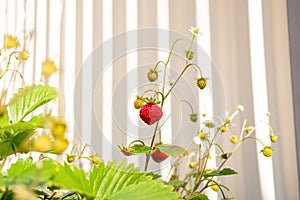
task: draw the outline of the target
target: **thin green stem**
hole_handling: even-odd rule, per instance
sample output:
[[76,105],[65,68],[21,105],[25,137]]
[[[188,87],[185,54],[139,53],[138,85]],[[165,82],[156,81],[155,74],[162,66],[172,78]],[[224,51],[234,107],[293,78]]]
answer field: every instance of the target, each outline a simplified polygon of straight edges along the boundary
[[[152,148],[154,144],[155,139],[157,130],[158,130],[159,121],[157,121],[155,127],[154,132],[152,138],[150,147]],[[144,171],[147,171],[148,166],[150,158],[150,153],[147,153],[146,156],[146,160],[144,168]]]
[[186,100],[180,100],[179,103],[183,102],[186,103],[190,108],[193,115],[194,113],[194,111],[192,105]]
[[189,66],[191,66],[191,64],[187,64],[189,65],[186,65],[182,72],[180,74],[175,81],[172,86],[169,90],[164,97],[167,98],[168,96],[171,92],[177,83],[183,75],[185,71],[186,71]]
[[172,43],[172,44],[168,57],[166,63],[164,63],[164,70],[163,81],[162,94],[164,94],[165,87],[166,75],[166,71],[167,71],[166,69],[170,61],[172,53],[173,53],[173,48],[174,50],[175,45],[178,41],[182,40],[186,41],[184,40],[186,39],[180,38],[176,40]]
[[156,70],[156,69],[161,62],[164,66],[165,64],[166,63],[162,61],[158,61],[153,69]]

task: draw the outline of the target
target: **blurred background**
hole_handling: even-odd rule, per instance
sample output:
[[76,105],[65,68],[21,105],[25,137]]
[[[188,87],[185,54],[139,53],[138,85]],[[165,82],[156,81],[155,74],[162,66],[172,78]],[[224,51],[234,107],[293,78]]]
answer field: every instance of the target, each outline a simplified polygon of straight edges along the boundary
[[[89,144],[106,160],[115,158],[116,145],[130,143],[131,137],[128,132],[136,137],[143,136],[143,126],[128,109],[145,78],[149,63],[154,63],[159,59],[166,59],[167,54],[166,50],[148,49],[141,51],[136,50],[143,46],[146,40],[156,44],[149,47],[170,46],[173,33],[187,37],[192,37],[188,30],[192,26],[198,26],[202,33],[196,40],[198,52],[205,52],[205,59],[210,58],[210,62],[202,61],[201,53],[194,59],[200,63],[205,63],[203,71],[206,77],[214,76],[212,80],[217,76],[218,82],[210,81],[212,85],[210,94],[193,89],[192,93],[200,100],[196,112],[223,115],[234,110],[238,104],[245,105],[245,111],[240,118],[247,118],[250,124],[257,124],[269,110],[272,114],[269,119],[275,131],[279,131],[279,141],[274,146],[274,156],[268,160],[259,154],[261,147],[252,141],[242,146],[227,165],[233,168],[240,174],[220,181],[224,184],[228,185],[236,195],[236,199],[262,199],[266,200],[279,199],[299,199],[299,191],[292,80],[289,46],[289,34],[287,0],[172,0],[149,1],[145,0],[88,0],[84,1],[64,0],[0,0],[0,38],[6,34],[17,36],[22,44],[27,34],[33,34],[32,40],[25,44],[31,55],[23,68],[26,84],[39,83],[40,79],[42,61],[46,59],[54,60],[59,70],[55,75],[48,79],[48,83],[61,89],[63,95],[57,103],[55,112],[66,119],[69,125],[70,133],[69,139],[75,143],[82,142]],[[166,124],[164,137],[166,141],[171,141],[175,132],[182,135],[181,130],[190,131],[189,136],[177,137],[173,142],[181,142],[185,139],[187,145],[191,143],[197,128],[185,124],[184,119],[173,117]],[[146,38],[140,31],[128,33],[137,29],[150,27],[157,30],[168,30],[167,37],[165,32]],[[108,63],[109,67],[90,64],[100,54],[94,54],[96,48],[102,48],[101,56],[107,60],[116,59]],[[115,59],[112,48],[128,48],[125,54]],[[166,110],[178,109],[173,101],[169,101]],[[188,95],[190,87],[181,89],[178,95]],[[193,84],[195,76],[192,72],[186,76]],[[113,41],[114,47],[108,47],[104,45],[106,41]],[[138,165],[142,162],[141,158],[135,158],[131,161]],[[122,41],[111,40],[118,36],[125,36]],[[189,109],[179,108],[180,112],[187,113]],[[241,124],[243,119],[238,119],[237,124]],[[217,193],[211,195],[217,200]],[[132,40],[132,34],[136,34],[136,38]],[[175,58],[171,65],[177,64]],[[168,171],[162,167],[161,172]],[[0,39],[0,47],[4,40]],[[213,92],[214,87],[219,89]],[[266,139],[270,136],[265,134]]]

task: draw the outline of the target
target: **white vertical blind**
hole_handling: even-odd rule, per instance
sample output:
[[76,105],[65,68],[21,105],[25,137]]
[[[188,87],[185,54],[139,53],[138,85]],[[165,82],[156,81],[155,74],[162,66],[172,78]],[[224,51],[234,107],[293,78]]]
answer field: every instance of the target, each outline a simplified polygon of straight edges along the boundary
[[[267,112],[269,112],[268,104],[266,72],[265,63],[265,55],[263,25],[262,5],[262,1],[258,0],[248,0],[249,12],[249,20],[250,42],[251,61],[252,83],[254,108],[254,112],[255,124],[257,125],[256,134],[260,136],[267,146],[271,146],[271,141],[267,139],[269,139],[269,128],[267,124],[261,124],[261,120],[265,117]],[[262,199],[266,200],[270,200],[275,199],[274,179],[272,159],[266,159],[263,157],[259,157],[258,162],[259,171],[260,175],[260,179],[262,194]],[[257,141],[257,152],[259,153],[264,147]],[[269,123],[269,119],[265,119],[266,123]]]
[[[141,91],[130,91],[145,78],[144,66],[155,63],[159,59],[164,59],[167,54],[163,51],[137,51],[129,52],[121,59],[115,58],[115,50],[124,46],[128,49],[133,49],[149,39],[136,33],[136,41],[128,38],[124,43],[112,44],[114,48],[102,47],[103,60],[112,60],[111,65],[107,66],[107,62],[97,64],[98,55],[94,50],[118,34],[141,27],[156,27],[167,29],[189,36],[187,28],[198,25],[203,33],[197,41],[200,47],[213,59],[213,63],[207,63],[203,66],[205,75],[211,76],[214,62],[222,78],[226,96],[226,102],[218,102],[231,110],[238,104],[244,104],[246,108],[245,115],[249,116],[249,122],[256,123],[269,108],[273,114],[269,122],[276,122],[276,128],[280,130],[279,142],[274,149],[274,160],[263,158],[255,149],[261,150],[261,146],[251,143],[240,149],[229,164],[239,172],[238,176],[223,181],[234,191],[237,199],[299,199],[295,144],[290,142],[294,140],[293,123],[293,109],[291,105],[291,87],[289,70],[287,25],[285,8],[286,1],[266,2],[258,0],[226,1],[211,0],[169,1],[165,0],[152,2],[131,0],[121,4],[117,1],[93,1],[51,0],[44,1],[28,0],[24,1],[10,0],[0,0],[0,43],[2,47],[4,34],[22,35],[24,31],[34,31],[34,37],[28,47],[31,58],[24,67],[25,78],[28,84],[40,81],[42,60],[53,59],[59,68],[59,72],[48,80],[49,84],[60,88],[65,98],[58,102],[58,114],[64,116],[70,127],[70,138],[77,142],[91,143],[104,160],[115,159],[116,145],[128,144],[132,139],[130,132],[136,136],[143,136],[144,132],[140,132],[138,116],[130,118],[130,114],[122,109],[124,118],[125,136],[112,117],[113,98],[118,96],[114,90],[121,79],[132,73],[135,78],[126,80],[126,84],[122,87],[127,94]],[[192,143],[184,136],[175,134],[178,130],[179,118],[173,117],[166,124],[163,140],[168,141],[176,135],[175,142]],[[213,108],[223,108],[219,105],[209,105],[210,97],[205,100],[201,94],[199,112],[214,112]],[[172,42],[159,35],[154,35],[152,39],[160,44]],[[142,165],[144,157],[137,157],[128,159],[138,165]],[[176,106],[174,97],[166,106],[166,113]],[[119,100],[127,101],[122,105],[132,106],[132,99],[127,96]],[[197,130],[187,126],[182,122],[181,129],[186,130]],[[186,74],[189,80],[195,79],[193,71]],[[172,63],[172,69],[176,69],[177,56]],[[162,172],[166,174],[169,168],[162,168]],[[189,92],[183,89],[178,93],[185,94]],[[196,58],[201,64],[201,54]],[[182,107],[183,115],[188,110]],[[278,78],[284,85],[278,84]],[[262,127],[261,132],[268,131]],[[91,54],[92,58],[85,62]],[[268,52],[274,52],[274,56]],[[136,123],[137,127],[131,125]]]

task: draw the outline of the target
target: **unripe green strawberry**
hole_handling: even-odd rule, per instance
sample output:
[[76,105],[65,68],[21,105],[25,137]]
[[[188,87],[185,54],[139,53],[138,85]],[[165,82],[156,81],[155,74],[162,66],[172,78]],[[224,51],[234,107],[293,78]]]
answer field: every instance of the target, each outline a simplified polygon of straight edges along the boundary
[[140,110],[140,117],[146,124],[151,125],[160,120],[163,114],[163,113],[160,107],[155,104],[151,103],[146,103]]
[[186,58],[189,60],[192,60],[194,57],[194,52],[190,50],[186,50],[188,51],[185,51]]
[[230,139],[230,142],[234,144],[238,143],[237,142],[237,137],[236,136],[232,136]]
[[137,96],[136,100],[134,101],[134,105],[135,109],[139,109],[144,105],[144,101],[141,97]]
[[196,122],[198,118],[198,114],[194,113],[190,114],[190,119],[192,122]]
[[67,154],[67,160],[70,164],[71,163],[75,160],[75,155],[71,154]]
[[212,190],[216,192],[219,190],[219,186],[216,184],[212,184],[211,187]]
[[207,84],[207,78],[202,77],[197,79],[196,78],[197,84],[197,85],[201,90],[205,88]]
[[93,164],[97,164],[96,165],[100,163],[100,160],[99,155],[95,154],[97,155],[91,155],[90,158]]
[[153,148],[154,150],[152,154],[151,153],[151,157],[155,162],[159,163],[163,161],[168,158],[168,155],[167,155],[154,147]]
[[150,82],[155,82],[153,81],[157,80],[158,76],[158,71],[155,69],[151,68],[147,74],[147,77]]
[[273,132],[270,136],[270,140],[274,143],[276,143],[278,138],[278,134],[274,133]]
[[223,133],[227,131],[227,125],[223,125],[221,128],[221,130]]
[[266,146],[260,151],[262,152],[264,156],[268,157],[272,157],[273,150],[271,146]]

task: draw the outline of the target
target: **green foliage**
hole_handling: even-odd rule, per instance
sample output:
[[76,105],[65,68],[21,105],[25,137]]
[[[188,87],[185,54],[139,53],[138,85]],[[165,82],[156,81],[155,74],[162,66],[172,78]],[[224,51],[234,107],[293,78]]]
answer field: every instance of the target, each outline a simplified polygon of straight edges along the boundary
[[39,107],[43,105],[57,97],[57,92],[55,88],[49,86],[39,85],[32,85],[19,89],[18,91],[11,99],[7,107],[3,113],[0,117],[0,159],[3,159],[9,155],[20,151],[25,152],[28,150],[19,148],[22,143],[30,136],[33,134],[36,128],[43,128],[44,119],[48,116],[43,114],[37,116],[33,116],[29,121],[23,121],[25,117]]
[[129,151],[130,153],[137,154],[144,154],[148,153],[153,149],[150,147],[145,145],[139,144],[135,144],[131,146],[130,145]]
[[[138,168],[136,168],[132,165],[126,165],[124,161],[118,164],[114,161],[109,163],[105,166],[103,162],[93,167],[89,174],[86,175],[84,171],[74,166],[72,167],[65,163],[64,165],[58,165],[58,170],[55,174],[53,180],[53,184],[57,187],[74,191],[84,195],[89,199],[120,199],[124,200],[129,199],[146,199],[152,199],[149,195],[160,197],[167,200],[170,199],[178,199],[179,194],[172,192],[172,187],[167,187],[162,184],[152,180],[152,177],[140,172]],[[145,196],[147,190],[148,196]]]
[[204,194],[200,194],[196,196],[192,198],[190,199],[192,200],[209,200],[208,196]]
[[8,112],[6,108],[1,115],[0,113],[0,128],[4,126],[6,126],[10,123],[9,122]]
[[209,173],[205,173],[204,176],[204,178],[212,177],[217,176],[223,176],[237,174],[237,172],[229,168],[225,168],[221,170],[213,170],[213,171]]
[[20,122],[29,114],[39,107],[56,98],[57,96],[57,92],[55,88],[49,86],[43,85],[32,85],[19,89],[19,90],[12,98],[9,103],[8,107],[9,113],[9,117],[10,119],[13,123]]
[[182,147],[175,145],[159,145],[155,147],[160,150],[162,152],[169,156],[181,156],[185,154],[186,152],[186,150]]
[[[7,172],[2,172],[2,177],[0,177],[0,187],[7,187],[11,188],[15,185],[24,185],[28,187],[45,186],[58,189],[66,189],[72,194],[74,192],[88,199],[126,200],[135,199],[147,200],[148,199],[157,199],[172,200],[179,199],[180,195],[181,194],[173,192],[173,186],[167,186],[154,180],[144,172],[140,172],[139,168],[134,168],[133,164],[126,165],[125,161],[121,162],[118,164],[114,161],[107,163],[106,165],[102,162],[95,166],[87,173],[80,168],[73,165],[68,165],[67,163],[61,164],[54,160],[50,159],[41,160],[36,163],[34,163],[30,157],[26,159],[19,159],[16,163],[11,166]],[[36,192],[43,196],[47,193],[39,190]]]
[[6,187],[16,185],[37,186],[41,186],[47,183],[50,179],[54,173],[55,169],[54,161],[50,160],[42,160],[36,163],[33,162],[31,158],[27,158],[26,160],[23,159],[19,159],[16,163],[11,166],[7,172],[7,175],[3,174],[3,178],[1,179],[0,180],[0,186],[2,187]]
[[155,181],[151,181],[143,182],[136,185],[131,185],[125,189],[121,190],[114,194],[109,198],[107,199],[114,200],[130,200],[134,199],[143,200],[149,200],[156,199],[171,200],[180,199],[180,194],[178,193],[172,192],[172,187],[166,187],[163,183],[159,183]]
[[0,146],[1,144],[0,153],[0,157],[5,157],[9,155],[18,151],[19,151],[18,147],[22,144],[22,142],[28,138],[31,134],[33,134],[35,129],[43,127],[44,118],[48,117],[42,114],[41,115],[35,116],[29,121],[27,122],[20,122],[9,125],[1,128],[0,131]]
[[178,180],[175,180],[168,182],[165,184],[170,185],[176,188],[180,188],[180,187],[184,188],[187,184],[187,182],[185,181]]

